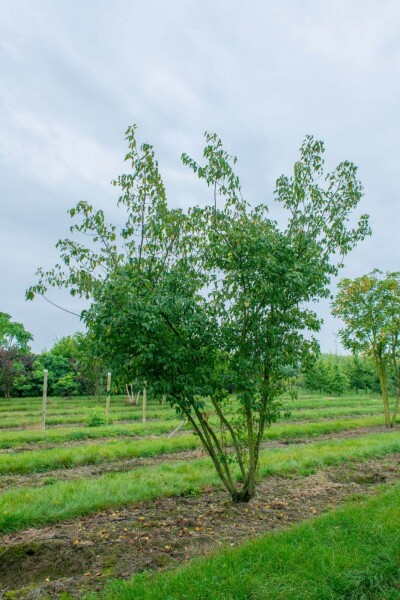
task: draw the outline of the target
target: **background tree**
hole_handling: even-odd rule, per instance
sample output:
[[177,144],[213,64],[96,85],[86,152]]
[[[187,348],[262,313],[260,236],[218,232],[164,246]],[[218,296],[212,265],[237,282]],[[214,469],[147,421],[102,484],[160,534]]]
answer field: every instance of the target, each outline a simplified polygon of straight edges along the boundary
[[[82,314],[99,353],[116,374],[136,373],[140,385],[146,380],[156,394],[162,395],[186,417],[211,458],[222,482],[235,501],[247,501],[254,495],[260,448],[265,429],[276,417],[287,368],[297,368],[304,358],[318,349],[314,334],[322,323],[308,304],[328,295],[330,279],[341,266],[334,255],[344,256],[369,233],[368,219],[364,214],[354,229],[348,227],[348,222],[362,195],[362,188],[356,177],[356,167],[348,161],[341,163],[332,173],[324,174],[323,144],[308,136],[303,144],[292,176],[278,178],[275,197],[287,211],[287,225],[282,229],[270,218],[265,204],[253,208],[243,199],[239,180],[233,169],[236,159],[229,156],[216,135],[205,134],[204,166],[183,154],[183,162],[213,190],[212,203],[202,208],[195,206],[186,211],[167,208],[166,195],[152,147],[145,143],[138,149],[134,126],[127,131],[129,151],[126,157],[133,171],[113,182],[123,190],[118,203],[126,212],[125,224],[120,228],[106,223],[104,214],[83,201],[70,211],[71,216],[80,220],[71,227],[72,233],[83,233],[94,244],[89,246],[71,239],[58,241],[62,264],[47,272],[39,269],[39,283],[28,290],[27,297],[45,293],[49,286],[67,287],[72,294],[92,299],[90,308]],[[228,393],[233,385],[235,398]]]
[[349,382],[347,376],[343,369],[340,369],[338,362],[335,362],[332,367],[329,380],[329,392],[335,395],[341,396],[345,392],[349,389]]
[[367,392],[371,390],[375,391],[377,386],[379,391],[379,382],[373,365],[368,357],[363,358],[356,354],[351,358],[353,359],[348,368],[348,375],[350,388],[355,390],[357,393],[361,390]]
[[27,331],[22,324],[11,320],[11,315],[0,311],[0,387],[6,398],[10,398],[15,381],[29,368],[30,362],[27,358],[30,351],[29,342],[33,340],[32,334]]
[[[341,318],[346,326],[339,332],[344,346],[355,353],[362,352],[373,359],[379,379],[384,408],[386,427],[393,427],[396,421],[400,397],[400,383],[399,362],[400,340],[400,272],[384,273],[376,269],[371,273],[355,279],[343,279],[339,284],[339,291],[333,304],[333,314]],[[393,371],[396,384],[396,398],[392,411],[389,403],[388,382],[388,376],[390,367]]]

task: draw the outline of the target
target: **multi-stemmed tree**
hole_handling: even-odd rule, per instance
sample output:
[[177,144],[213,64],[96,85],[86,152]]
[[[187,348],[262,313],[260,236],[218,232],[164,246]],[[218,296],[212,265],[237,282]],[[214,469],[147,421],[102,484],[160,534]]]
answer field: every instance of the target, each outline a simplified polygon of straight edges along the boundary
[[277,181],[275,198],[286,210],[286,225],[282,228],[270,219],[266,205],[251,207],[243,197],[239,180],[233,169],[236,159],[227,154],[217,136],[207,134],[202,166],[185,154],[182,161],[211,189],[211,203],[205,207],[193,206],[186,211],[169,208],[152,147],[147,144],[137,147],[135,126],[127,130],[129,151],[126,157],[132,171],[113,182],[122,189],[118,204],[126,213],[123,227],[106,224],[104,213],[81,201],[69,214],[79,221],[71,227],[72,233],[85,234],[83,243],[72,238],[58,242],[62,263],[49,271],[38,270],[39,282],[27,291],[28,299],[45,292],[49,286],[67,287],[70,292],[91,299],[91,306],[81,314],[101,354],[115,373],[134,373],[139,383],[146,381],[156,394],[164,395],[190,423],[213,462],[222,482],[235,501],[248,501],[255,492],[260,449],[265,429],[276,418],[279,396],[288,370],[316,351],[318,346],[313,334],[319,330],[320,321],[309,303],[329,295],[330,278],[338,272],[342,257],[369,233],[368,217],[364,215],[353,229],[347,224],[362,195],[362,188],[356,176],[356,167],[346,160],[330,173],[324,175],[323,144],[309,136],[305,139],[291,177],[282,176]]

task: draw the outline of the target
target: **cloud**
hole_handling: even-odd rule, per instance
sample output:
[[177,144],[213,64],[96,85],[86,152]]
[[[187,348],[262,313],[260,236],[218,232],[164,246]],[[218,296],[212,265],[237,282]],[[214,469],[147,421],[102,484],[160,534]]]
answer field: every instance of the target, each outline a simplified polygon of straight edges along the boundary
[[104,185],[108,183],[121,166],[121,161],[117,154],[93,140],[73,131],[59,122],[52,120],[45,121],[28,110],[11,109],[8,110],[7,121],[0,124],[0,153],[3,164],[42,182],[61,185],[69,178],[81,179],[86,182],[96,185]]
[[[68,316],[36,303],[24,304],[23,292],[31,283],[37,266],[51,267],[55,259],[54,243],[68,232],[67,208],[84,198],[107,210],[111,219],[118,220],[115,191],[108,182],[126,168],[122,161],[126,148],[122,135],[132,121],[139,124],[139,138],[154,144],[171,204],[180,207],[209,200],[209,190],[179,163],[183,151],[201,160],[204,130],[218,132],[230,152],[239,156],[238,169],[246,196],[252,203],[267,202],[275,219],[282,215],[272,202],[275,179],[283,172],[289,172],[305,134],[312,133],[326,141],[328,168],[346,158],[357,162],[365,190],[362,212],[370,212],[374,234],[347,258],[345,275],[356,276],[375,267],[397,268],[399,218],[397,181],[400,162],[398,100],[400,93],[400,40],[398,36],[400,5],[394,0],[325,0],[283,0],[279,2],[224,0],[145,2],[86,0],[77,7],[71,2],[3,0],[0,15],[0,67],[2,74],[0,101],[0,238],[6,250],[0,253],[4,304],[0,308],[29,325],[36,338],[37,349],[50,345],[56,334],[74,330]],[[327,323],[321,335],[322,348],[331,349],[338,324],[330,317],[327,302],[319,307]]]

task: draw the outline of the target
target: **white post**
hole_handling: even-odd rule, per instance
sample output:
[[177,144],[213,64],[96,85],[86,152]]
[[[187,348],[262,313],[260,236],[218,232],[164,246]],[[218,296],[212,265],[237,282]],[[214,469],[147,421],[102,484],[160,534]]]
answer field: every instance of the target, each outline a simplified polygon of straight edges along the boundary
[[142,422],[146,422],[146,411],[147,395],[147,391],[146,387],[147,385],[147,381],[144,382],[143,395],[142,405],[143,413]]
[[42,409],[42,419],[41,424],[42,430],[46,430],[46,415],[47,393],[47,386],[48,374],[48,370],[44,370],[43,373],[43,388]]
[[107,424],[109,419],[110,405],[110,400],[111,380],[111,372],[108,372],[107,379],[107,389],[106,408],[106,414]]

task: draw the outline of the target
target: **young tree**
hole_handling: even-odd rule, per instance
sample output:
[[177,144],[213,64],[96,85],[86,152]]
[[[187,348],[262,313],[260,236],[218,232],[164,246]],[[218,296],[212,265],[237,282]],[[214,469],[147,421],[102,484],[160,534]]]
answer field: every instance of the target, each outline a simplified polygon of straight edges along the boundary
[[[400,272],[385,273],[375,270],[368,274],[353,280],[343,279],[339,284],[339,290],[333,305],[332,314],[341,318],[345,325],[340,334],[344,347],[349,349],[354,353],[361,352],[373,359],[379,380],[384,409],[386,427],[393,427],[396,422],[400,398],[400,371],[399,367],[400,353]],[[388,372],[389,366],[393,368],[396,384],[396,398],[392,411],[389,403],[388,384]]]
[[344,392],[348,390],[349,386],[349,382],[347,377],[344,371],[342,370],[337,362],[332,365],[331,369],[329,381],[329,392],[335,395],[341,396]]
[[[131,163],[132,171],[113,182],[123,190],[118,205],[126,210],[125,224],[120,228],[107,224],[103,213],[82,201],[69,213],[80,221],[71,228],[73,233],[89,234],[92,246],[69,239],[58,242],[62,264],[47,272],[39,270],[39,283],[28,290],[27,297],[45,293],[49,286],[65,286],[72,294],[91,298],[91,306],[82,315],[100,351],[116,376],[135,372],[139,383],[147,381],[156,395],[162,395],[186,417],[214,463],[218,475],[234,501],[247,501],[254,496],[261,443],[265,429],[275,418],[287,368],[296,366],[318,346],[313,334],[319,330],[320,320],[308,304],[329,295],[330,278],[341,266],[334,255],[344,256],[369,233],[368,217],[363,215],[354,229],[348,227],[348,219],[362,197],[362,188],[356,177],[356,167],[348,161],[341,163],[332,173],[324,174],[323,143],[308,136],[302,146],[292,177],[281,176],[277,181],[276,198],[287,210],[287,224],[283,229],[270,219],[265,204],[252,208],[243,198],[239,180],[233,169],[236,159],[229,156],[216,135],[205,134],[204,166],[183,154],[183,162],[213,190],[212,203],[204,207],[191,207],[187,212],[168,208],[166,195],[152,147],[147,144],[137,147],[135,126],[127,130],[129,151],[125,159]],[[235,391],[235,398],[228,393],[232,387]]]
[[[356,354],[353,357],[348,369],[348,375],[350,388],[355,390],[357,393],[361,390],[367,391],[373,390],[375,381],[377,377],[376,372],[370,358],[360,356]],[[378,388],[379,390],[379,383]]]
[[326,363],[323,357],[318,357],[318,358],[306,366],[304,370],[304,379],[305,385],[309,390],[318,391],[321,393],[325,392],[329,392],[329,371],[326,365]]

